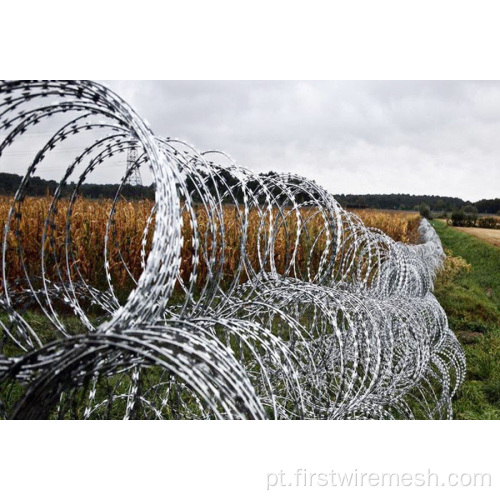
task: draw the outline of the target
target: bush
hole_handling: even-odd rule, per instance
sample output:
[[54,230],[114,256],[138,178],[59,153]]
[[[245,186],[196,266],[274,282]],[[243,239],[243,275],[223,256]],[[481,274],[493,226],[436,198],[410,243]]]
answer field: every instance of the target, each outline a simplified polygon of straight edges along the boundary
[[465,214],[466,218],[465,221],[467,226],[471,227],[475,226],[478,219],[478,211],[477,207],[469,204],[464,206],[463,210]]
[[466,217],[465,212],[461,209],[457,209],[455,208],[452,213],[451,218],[453,226],[461,226],[465,225]]
[[484,218],[479,218],[478,222],[478,226],[482,228],[492,228],[492,229],[496,228],[497,224],[497,220],[493,217],[482,217]]
[[478,219],[477,208],[470,205],[466,205],[463,209],[459,209],[455,208],[452,213],[451,218],[453,226],[458,226],[475,227]]

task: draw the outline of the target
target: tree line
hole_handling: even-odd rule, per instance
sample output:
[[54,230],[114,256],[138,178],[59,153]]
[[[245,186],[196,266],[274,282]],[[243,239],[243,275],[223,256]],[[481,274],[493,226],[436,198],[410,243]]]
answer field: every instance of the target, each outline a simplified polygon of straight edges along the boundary
[[379,195],[347,195],[342,194],[334,196],[340,203],[347,208],[366,208],[400,210],[419,210],[422,203],[428,206],[431,211],[436,213],[451,212],[456,209],[462,209],[469,205],[477,208],[478,213],[497,214],[500,212],[500,198],[492,199],[483,199],[473,203],[457,197],[451,197],[432,195],[389,194]]
[[[396,194],[371,194],[366,195],[346,194],[338,194],[334,196],[342,206],[348,209],[360,208],[410,210],[422,211],[427,206],[430,213],[445,214],[456,212],[465,214],[469,213],[500,214],[500,198],[492,199],[483,199],[474,203],[455,197],[424,195]],[[93,199],[114,197],[119,186],[118,184],[83,184],[79,189],[79,195]],[[237,186],[238,180],[222,169],[219,173],[219,180],[216,184],[213,180],[207,179],[207,184],[210,191],[223,190],[231,186],[236,201],[241,201],[243,197],[242,191]],[[59,183],[53,180],[48,180],[37,177],[31,177],[26,195],[35,196],[54,195]],[[18,174],[0,173],[0,195],[14,195],[22,179]],[[154,199],[154,185],[146,186],[138,186],[126,185],[122,186],[122,195],[127,198],[145,198]],[[75,183],[70,183],[62,188],[62,195],[66,196],[72,193],[75,187]],[[188,181],[188,188],[196,202],[198,197],[196,187],[193,183]],[[307,201],[307,192],[297,192],[298,202]],[[277,174],[270,172],[262,176],[271,178]],[[254,186],[248,185],[249,190]],[[255,183],[256,190],[259,184]]]
[[[109,198],[114,198],[119,186],[118,184],[82,184],[79,189],[79,194],[84,197],[92,199]],[[53,196],[60,183],[56,181],[43,179],[35,176],[30,178],[26,193],[29,196]],[[20,184],[22,177],[16,174],[4,173],[0,173],[0,195],[7,195],[11,196],[15,194]],[[122,187],[122,195],[126,198],[134,199],[147,198],[154,199],[154,185],[148,186],[134,186],[127,184]],[[62,188],[62,196],[68,196],[72,194],[75,188],[75,183],[71,182]]]

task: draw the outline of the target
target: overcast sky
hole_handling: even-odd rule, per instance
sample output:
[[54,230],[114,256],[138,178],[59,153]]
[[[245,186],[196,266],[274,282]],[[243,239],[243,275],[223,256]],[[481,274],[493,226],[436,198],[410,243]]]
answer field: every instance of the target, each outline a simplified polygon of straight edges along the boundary
[[132,104],[142,116],[148,120],[157,134],[185,139],[200,149],[222,149],[238,162],[260,172],[270,171],[292,172],[313,178],[334,193],[403,193],[457,196],[474,201],[500,196],[500,82],[243,82],[122,81],[106,83]]
[[[500,197],[500,82],[305,82],[133,81],[106,81],[105,83],[131,104],[143,118],[147,119],[157,135],[184,139],[200,150],[213,149],[223,150],[237,162],[260,172],[274,171],[297,173],[314,179],[333,193],[402,193],[456,196],[473,201],[483,198]],[[98,179],[103,182],[117,179]]]

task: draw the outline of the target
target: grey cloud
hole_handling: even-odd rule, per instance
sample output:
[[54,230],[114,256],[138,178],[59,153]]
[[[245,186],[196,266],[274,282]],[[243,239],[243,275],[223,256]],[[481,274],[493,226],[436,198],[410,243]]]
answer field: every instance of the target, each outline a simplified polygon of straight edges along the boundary
[[[386,82],[348,82],[196,81],[106,81],[105,83],[128,101],[151,125],[156,134],[184,139],[199,149],[221,149],[238,162],[260,172],[271,170],[292,172],[313,178],[335,193],[383,193],[400,192],[457,196],[472,200],[500,196],[500,82]],[[108,176],[100,181],[111,181]]]
[[111,87],[123,90],[140,112],[147,117],[157,134],[182,137],[201,149],[214,148],[223,149],[239,162],[260,171],[274,170],[289,171],[315,178],[333,192],[367,193],[384,192],[401,192],[452,195],[474,200],[499,196],[500,120],[500,84],[496,82],[426,82],[125,82],[107,82]]

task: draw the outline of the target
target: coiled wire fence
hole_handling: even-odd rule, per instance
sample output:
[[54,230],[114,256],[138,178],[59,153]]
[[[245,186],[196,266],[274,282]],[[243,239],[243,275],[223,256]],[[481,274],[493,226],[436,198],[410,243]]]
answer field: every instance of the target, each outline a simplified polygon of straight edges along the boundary
[[[214,151],[201,153],[182,141],[158,137],[127,103],[102,85],[85,81],[7,81],[0,83],[0,157],[38,134],[44,139],[30,161],[3,226],[0,299],[0,416],[4,418],[279,419],[367,419],[452,418],[452,398],[465,376],[465,356],[433,292],[433,280],[445,256],[438,236],[425,219],[420,225],[421,245],[406,245],[364,225],[358,217],[342,209],[333,196],[309,179],[287,174],[259,175],[234,163],[226,154]],[[82,259],[76,240],[75,212],[83,187],[97,170],[103,174],[114,157],[125,157],[133,149],[135,161],[128,165],[99,234],[103,238],[98,284],[90,280],[82,268],[95,265]],[[137,168],[150,168],[154,180],[155,198],[145,225],[138,230],[141,272],[133,271],[125,241],[116,230],[128,183]],[[75,152],[42,216],[43,228],[37,254],[28,256],[23,216],[32,181],[40,167],[51,165],[60,150]],[[130,287],[125,295],[116,284],[118,275],[127,277]]]

